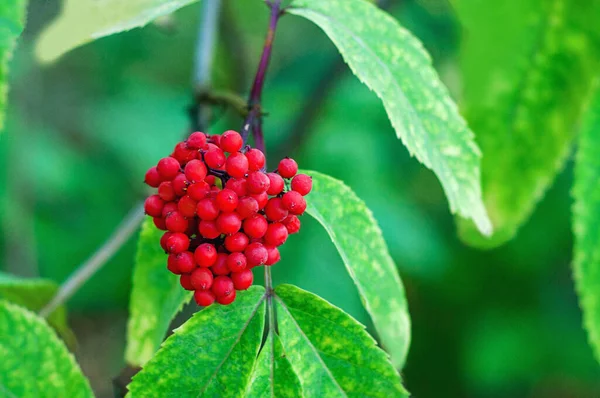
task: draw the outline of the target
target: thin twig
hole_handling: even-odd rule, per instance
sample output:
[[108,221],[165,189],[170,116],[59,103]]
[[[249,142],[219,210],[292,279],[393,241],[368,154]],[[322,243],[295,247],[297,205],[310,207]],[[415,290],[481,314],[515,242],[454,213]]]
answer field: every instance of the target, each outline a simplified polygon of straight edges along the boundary
[[109,238],[93,255],[77,268],[61,286],[58,292],[51,301],[40,312],[41,317],[46,317],[67,300],[111,258],[127,241],[137,229],[144,217],[143,204],[137,204],[129,213]]

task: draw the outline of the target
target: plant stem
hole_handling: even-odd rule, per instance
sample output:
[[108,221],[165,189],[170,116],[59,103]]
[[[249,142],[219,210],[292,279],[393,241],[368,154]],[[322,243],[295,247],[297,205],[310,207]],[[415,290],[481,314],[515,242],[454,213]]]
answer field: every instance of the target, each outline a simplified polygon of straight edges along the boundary
[[61,286],[58,292],[54,297],[40,312],[41,317],[46,317],[67,300],[115,254],[131,236],[137,229],[144,217],[143,204],[137,204],[129,213],[109,238],[94,254],[75,270]]

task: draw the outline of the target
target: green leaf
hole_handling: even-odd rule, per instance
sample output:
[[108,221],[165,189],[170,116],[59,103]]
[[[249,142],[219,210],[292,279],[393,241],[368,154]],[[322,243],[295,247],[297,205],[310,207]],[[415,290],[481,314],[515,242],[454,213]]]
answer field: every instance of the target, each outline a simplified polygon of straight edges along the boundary
[[467,242],[478,247],[494,247],[510,240],[530,215],[565,163],[569,155],[577,124],[594,77],[600,68],[600,25],[597,20],[600,13],[600,1],[534,0],[530,1],[512,0],[495,3],[494,8],[479,0],[456,0],[456,8],[466,31],[461,58],[461,70],[463,77],[465,114],[483,152],[482,169],[482,184],[485,204],[496,231],[491,240],[481,236],[471,224],[464,222],[459,225],[461,236]]
[[590,343],[594,350],[597,359],[600,363],[600,159],[597,154],[600,147],[600,81],[597,81],[595,98],[589,107],[581,130],[575,168],[575,180],[573,192],[575,201],[573,208],[574,254],[574,277],[584,318],[584,324],[587,331]]
[[25,0],[2,0],[0,7],[0,132],[3,128],[4,124],[4,116],[8,91],[8,76],[9,62],[15,47],[17,39],[20,35],[24,27],[27,1]]
[[130,316],[127,331],[126,361],[132,366],[143,366],[155,353],[164,339],[171,321],[174,317],[191,298],[192,294],[181,287],[178,277],[169,272],[166,267],[167,256],[160,246],[160,238],[164,232],[157,229],[149,217],[143,224],[140,236],[133,275],[133,286],[130,301]]
[[90,386],[73,357],[47,324],[33,313],[23,308],[0,299],[0,395],[6,397],[34,398],[45,397],[93,397]]
[[372,4],[361,0],[294,0],[288,12],[309,19],[320,27],[334,43],[356,76],[379,96],[383,103],[394,129],[408,149],[423,164],[434,171],[443,186],[452,212],[473,220],[484,234],[491,234],[492,228],[482,201],[480,182],[480,153],[473,136],[432,66],[430,58],[420,42],[389,15]]
[[65,53],[75,48],[102,37],[144,26],[158,17],[169,14],[199,0],[64,0],[61,14],[41,33],[36,46],[36,55],[41,62],[52,62]]
[[370,315],[384,347],[390,354],[395,367],[399,369],[403,367],[410,343],[410,320],[403,286],[394,263],[383,238],[381,230],[371,212],[357,195],[342,182],[326,175],[313,171],[304,170],[302,172],[313,177],[313,190],[307,198],[307,213],[323,225],[337,249],[350,275],[356,284],[363,303]]
[[[47,304],[48,304],[58,291],[59,287],[56,283],[50,280],[40,279],[23,278],[0,272],[0,298],[22,306],[32,311],[37,313]],[[75,346],[75,337],[67,323],[67,313],[65,307],[61,305],[46,318],[48,322],[59,334],[69,346]]]
[[229,306],[214,304],[197,313],[181,327],[175,330],[173,335],[167,339],[159,351],[134,378],[128,388],[132,397],[167,396],[182,397],[193,397],[240,396],[245,390],[261,343],[264,326],[265,301],[264,288],[254,285],[247,291],[238,293],[236,300]]
[[300,380],[305,397],[335,397],[358,396],[381,397],[409,397],[401,383],[400,377],[392,365],[386,353],[377,347],[375,342],[362,325],[347,314],[317,296],[291,285],[280,285],[275,290],[275,297],[279,335],[288,358]]
[[267,397],[286,397],[293,398],[303,396],[300,383],[289,362],[280,340],[274,331],[270,331],[266,341],[255,364],[252,376],[246,392],[245,397],[254,397],[258,398]]

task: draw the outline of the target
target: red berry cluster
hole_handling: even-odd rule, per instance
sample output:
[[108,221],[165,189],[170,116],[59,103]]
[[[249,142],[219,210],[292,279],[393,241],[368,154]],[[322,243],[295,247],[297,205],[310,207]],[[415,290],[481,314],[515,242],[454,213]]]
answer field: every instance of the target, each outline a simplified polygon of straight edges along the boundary
[[[168,253],[167,268],[179,276],[183,289],[195,291],[194,296],[198,305],[207,306],[215,302],[227,305],[234,301],[237,290],[247,290],[253,282],[252,268],[261,265],[271,266],[280,260],[279,246],[287,240],[289,234],[298,233],[301,224],[298,216],[303,214],[306,208],[305,196],[312,190],[312,177],[298,173],[297,163],[291,157],[281,160],[275,172],[265,173],[265,156],[262,151],[244,145],[240,134],[231,130],[219,135],[206,135],[200,132],[192,133],[187,140],[177,144],[171,156],[162,159],[146,173],[145,184],[158,189],[158,193],[148,197],[144,205],[146,214],[152,217],[157,228],[167,231],[160,240],[161,247]],[[288,190],[285,180],[291,179]]]

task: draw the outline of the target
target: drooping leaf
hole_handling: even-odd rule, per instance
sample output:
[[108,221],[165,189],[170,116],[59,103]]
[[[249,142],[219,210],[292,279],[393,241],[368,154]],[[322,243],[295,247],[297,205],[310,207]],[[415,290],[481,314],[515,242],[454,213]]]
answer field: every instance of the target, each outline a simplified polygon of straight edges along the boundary
[[4,123],[4,115],[6,107],[6,102],[8,90],[8,83],[7,85],[8,76],[9,62],[15,47],[17,39],[20,35],[24,27],[27,1],[25,0],[3,0],[0,4],[0,131],[2,131]]
[[448,199],[451,211],[474,221],[483,234],[491,234],[492,228],[482,201],[480,182],[480,153],[473,136],[432,66],[430,58],[420,42],[389,15],[372,4],[361,0],[294,0],[288,12],[308,19],[316,24],[328,35],[356,76],[380,97],[396,132],[411,153],[423,164],[434,171],[441,183]]
[[166,268],[167,256],[160,246],[159,242],[163,232],[157,229],[149,217],[143,224],[140,236],[133,275],[133,286],[130,301],[130,315],[127,330],[126,360],[130,365],[142,366],[151,358],[158,349],[166,334],[169,325],[173,318],[190,299],[192,294],[181,287],[178,277],[170,273]]
[[370,315],[384,347],[390,354],[395,367],[399,369],[403,367],[410,343],[410,320],[403,286],[394,263],[390,255],[377,222],[363,201],[347,186],[342,182],[326,175],[313,171],[302,172],[313,177],[313,189],[307,198],[307,213],[313,217],[323,225],[337,249],[350,275],[356,284],[363,303]]
[[596,95],[589,107],[581,131],[575,169],[575,182],[573,192],[575,201],[573,208],[573,229],[575,238],[574,253],[574,277],[584,318],[584,323],[590,343],[594,350],[597,359],[600,363],[600,159],[597,152],[600,147],[600,84],[596,84]]
[[303,396],[300,383],[289,362],[286,354],[281,344],[279,337],[271,330],[256,362],[250,382],[245,395],[246,398],[251,397],[261,398],[266,397],[279,397],[294,398]]
[[0,299],[0,396],[7,397],[32,398],[47,397],[94,397],[89,384],[72,356],[50,327],[40,318],[33,313],[21,307]]
[[60,15],[41,33],[36,46],[36,55],[41,62],[52,62],[65,53],[73,49],[96,39],[143,26],[161,16],[169,14],[180,8],[199,0],[65,0]]
[[464,90],[464,111],[484,155],[482,162],[482,184],[485,203],[496,232],[491,240],[483,237],[467,221],[460,224],[461,236],[467,243],[482,247],[492,247],[504,243],[513,237],[522,223],[526,221],[564,164],[570,152],[576,125],[593,79],[600,67],[600,25],[597,17],[600,13],[600,1],[534,0],[530,1],[512,0],[497,3],[491,8],[488,3],[475,0],[455,0],[457,10],[465,29],[461,61]]
[[[57,284],[51,280],[41,279],[22,278],[12,275],[6,273],[0,272],[0,298],[22,306],[36,313],[40,311],[56,294],[59,288]],[[67,315],[65,307],[62,304],[47,317],[48,322],[65,341],[69,345],[74,345],[75,341],[75,337],[67,323]]]
[[400,377],[389,360],[387,354],[377,347],[375,342],[362,325],[347,314],[317,296],[291,285],[282,285],[275,288],[277,319],[280,338],[289,361],[301,382],[304,397],[336,397],[359,396],[382,397],[409,397],[401,382]]
[[263,333],[265,304],[264,289],[259,286],[253,286],[247,291],[238,293],[236,300],[228,306],[214,304],[197,313],[167,339],[158,352],[133,379],[129,387],[131,397],[163,396],[184,397],[194,397],[239,396],[245,391],[260,346]]

